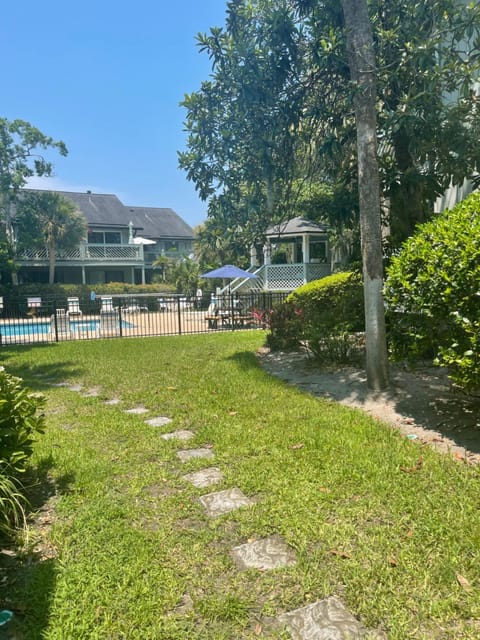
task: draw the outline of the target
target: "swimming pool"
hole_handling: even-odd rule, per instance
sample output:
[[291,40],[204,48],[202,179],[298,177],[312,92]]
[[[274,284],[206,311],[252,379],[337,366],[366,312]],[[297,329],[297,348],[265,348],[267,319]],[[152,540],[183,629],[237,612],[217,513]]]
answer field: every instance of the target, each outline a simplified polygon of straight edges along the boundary
[[[19,322],[5,323],[0,325],[0,332],[1,336],[6,338],[21,337],[42,336],[51,333],[55,333],[54,324],[49,321],[17,321]],[[75,333],[94,333],[99,330],[100,324],[100,320],[72,320],[69,324],[69,331]],[[121,328],[125,329],[134,328],[135,324],[122,320]],[[118,328],[118,322],[113,326],[107,323],[107,328]]]

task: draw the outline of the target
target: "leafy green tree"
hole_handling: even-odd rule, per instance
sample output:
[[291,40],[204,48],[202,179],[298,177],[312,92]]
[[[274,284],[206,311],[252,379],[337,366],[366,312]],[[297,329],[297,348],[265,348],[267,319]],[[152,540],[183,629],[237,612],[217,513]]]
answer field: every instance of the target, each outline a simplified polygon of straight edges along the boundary
[[[281,2],[236,0],[228,3],[226,30],[212,29],[210,36],[200,37],[200,46],[212,59],[214,73],[198,92],[186,97],[184,104],[187,110],[188,150],[180,156],[180,163],[205,200],[210,198],[209,217],[217,217],[223,229],[238,228],[249,243],[255,232],[285,215],[298,215],[298,197],[311,182],[341,187],[354,193],[357,181],[355,121],[352,106],[355,91],[350,81],[344,17],[341,4],[332,0],[296,0]],[[377,65],[377,102],[381,191],[389,206],[384,216],[391,228],[391,245],[397,246],[414,231],[415,224],[431,215],[435,199],[451,184],[461,184],[465,178],[475,180],[479,161],[480,109],[471,88],[479,73],[480,5],[459,0],[439,0],[432,4],[414,0],[372,0],[368,1]]]
[[173,268],[175,264],[175,259],[168,256],[162,254],[158,256],[152,264],[152,269],[158,269],[160,273],[160,278],[163,283],[169,281],[169,275]]
[[[214,218],[225,235],[232,228],[243,241],[244,251],[252,242],[260,241],[270,221],[284,217],[295,196],[293,189],[298,172],[295,162],[298,147],[306,147],[310,138],[304,117],[303,128],[299,128],[302,102],[306,87],[302,79],[304,60],[302,52],[304,48],[302,32],[296,28],[295,21],[286,1],[260,0],[253,2],[235,0],[227,3],[227,21],[225,29],[212,28],[210,35],[198,35],[200,50],[207,53],[212,60],[213,72],[211,79],[202,83],[200,90],[185,97],[183,104],[187,111],[186,128],[189,133],[188,150],[179,154],[180,167],[186,170],[188,178],[193,181],[202,199],[209,200],[209,218]],[[301,158],[307,160],[307,154],[302,152]]]
[[52,164],[41,154],[41,150],[52,148],[57,149],[62,156],[67,155],[67,149],[63,141],[56,141],[25,121],[18,119],[10,121],[5,118],[0,118],[0,224],[3,228],[3,235],[6,248],[2,254],[7,258],[1,262],[3,270],[15,273],[13,260],[14,252],[14,246],[13,231],[11,221],[11,206],[15,203],[20,189],[25,185],[28,178],[35,175],[40,176],[47,176],[51,174]]
[[[377,71],[377,105],[381,193],[388,204],[385,220],[390,226],[390,246],[397,247],[413,233],[416,224],[425,220],[433,214],[435,200],[451,185],[461,185],[465,179],[478,183],[480,119],[477,98],[472,89],[480,74],[480,54],[478,45],[480,30],[480,5],[462,0],[440,0],[430,3],[413,0],[368,0],[368,9],[372,24]],[[312,57],[323,71],[330,71],[331,82],[326,73],[319,73],[318,95],[326,118],[330,123],[330,133],[325,136],[321,150],[324,155],[326,172],[338,182],[357,178],[351,170],[355,157],[355,131],[351,105],[354,97],[345,66],[345,28],[336,3],[329,0],[294,0],[311,34]],[[334,113],[324,95],[334,95]]]
[[178,293],[184,293],[191,296],[195,295],[198,285],[200,274],[199,266],[197,262],[189,258],[186,258],[177,262],[173,268],[170,275],[172,283],[174,283]]
[[46,191],[29,191],[21,198],[17,206],[16,223],[19,249],[35,247],[47,249],[49,260],[49,284],[54,284],[56,259],[58,251],[71,249],[77,246],[81,240],[86,237],[87,229],[87,223],[84,217],[71,201],[57,193]]

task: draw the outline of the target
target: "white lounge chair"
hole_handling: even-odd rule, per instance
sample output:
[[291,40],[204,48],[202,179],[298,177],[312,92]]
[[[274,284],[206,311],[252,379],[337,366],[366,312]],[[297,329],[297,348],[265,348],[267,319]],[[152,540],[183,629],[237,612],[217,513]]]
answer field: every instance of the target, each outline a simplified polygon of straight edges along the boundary
[[101,298],[100,321],[99,331],[101,335],[117,335],[119,331],[118,318],[118,311],[113,305],[113,300],[111,296]]
[[79,299],[78,297],[68,297],[67,300],[68,307],[67,314],[69,316],[82,316],[82,312],[80,308]]
[[65,334],[70,332],[70,324],[68,315],[64,308],[57,308],[55,316],[51,316],[51,327],[50,329],[52,333],[56,330],[58,333]]
[[100,314],[115,314],[116,312],[115,308],[113,306],[113,299],[110,295],[109,297],[101,297],[101,305]]
[[28,312],[27,312],[29,316],[35,316],[37,311],[41,308],[42,300],[41,302],[41,297],[27,297],[27,306]]

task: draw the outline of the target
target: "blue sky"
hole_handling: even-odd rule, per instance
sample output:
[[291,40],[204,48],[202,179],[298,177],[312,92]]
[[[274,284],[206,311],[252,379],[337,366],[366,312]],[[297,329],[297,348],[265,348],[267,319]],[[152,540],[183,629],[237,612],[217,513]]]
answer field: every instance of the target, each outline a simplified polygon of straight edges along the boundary
[[57,0],[15,2],[8,0],[3,4],[0,26],[0,58],[2,62],[0,116],[11,120],[17,118],[26,120],[48,135],[65,142],[70,152],[65,159],[52,150],[46,155],[54,164],[54,178],[31,182],[32,186],[43,188],[114,193],[127,205],[171,207],[193,227],[206,218],[206,206],[197,196],[193,185],[178,168],[177,151],[185,148],[186,137],[182,127],[186,111],[178,105],[185,94],[197,90],[210,73],[211,66],[207,56],[198,52],[195,40],[196,34],[224,24],[226,0],[139,0],[127,3],[117,0],[86,0],[76,3]]

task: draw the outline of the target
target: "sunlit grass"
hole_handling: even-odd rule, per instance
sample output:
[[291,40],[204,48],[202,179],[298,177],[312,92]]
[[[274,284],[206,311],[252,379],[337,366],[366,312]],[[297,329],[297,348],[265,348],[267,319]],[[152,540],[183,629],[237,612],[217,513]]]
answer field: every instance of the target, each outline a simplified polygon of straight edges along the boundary
[[[263,339],[261,332],[218,335],[70,343],[32,348],[2,349],[5,367],[48,395],[48,431],[36,444],[35,463],[47,465],[59,488],[55,519],[48,535],[59,557],[39,563],[28,563],[8,593],[24,614],[17,615],[17,629],[28,639],[100,638],[213,640],[257,637],[272,638],[288,637],[267,622],[281,613],[336,594],[367,626],[384,629],[391,640],[409,638],[479,638],[479,630],[473,621],[479,619],[479,472],[403,438],[398,433],[358,412],[311,397],[265,374],[254,356]],[[229,554],[233,546],[274,533],[282,536],[297,553],[297,566],[271,572],[237,571]],[[213,489],[199,490],[180,479],[183,474],[212,464],[204,459],[181,464],[175,450],[211,444],[225,480]],[[196,498],[202,493],[236,486],[255,499],[255,505],[210,521]],[[100,397],[85,397],[64,387],[47,386],[47,378],[99,388]],[[195,431],[195,439],[187,444],[162,440],[159,434],[179,428]],[[145,417],[167,415],[173,422],[160,430],[144,424]],[[150,410],[145,416],[127,415],[121,410],[142,404]],[[108,407],[102,400],[121,398],[122,404]],[[467,579],[471,589],[460,585],[458,575]]]

